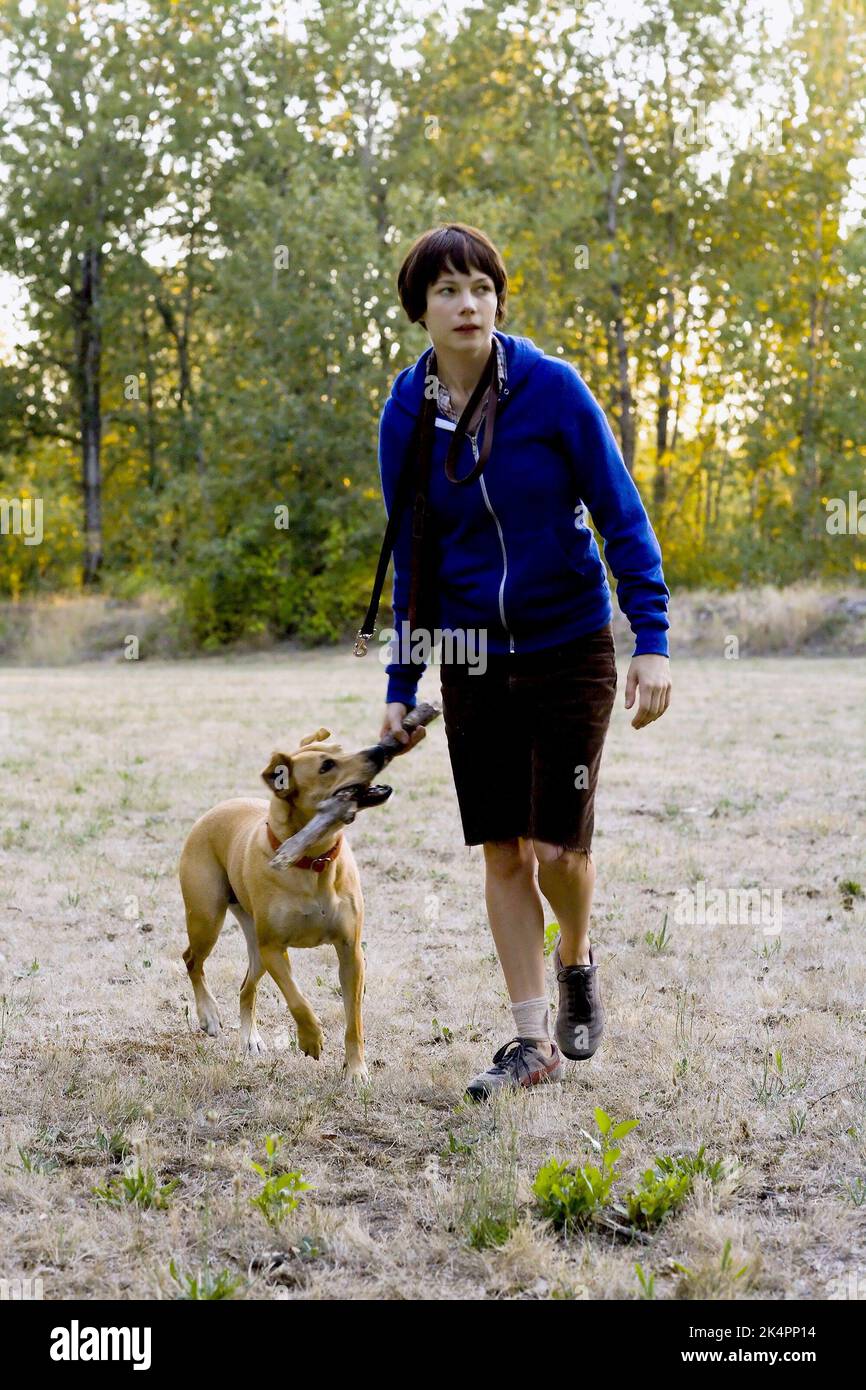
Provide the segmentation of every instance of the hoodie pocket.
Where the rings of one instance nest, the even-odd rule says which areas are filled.
[[[506,536],[509,564],[505,600],[507,612],[522,620],[537,617],[539,607],[549,609],[568,602],[580,585],[573,555],[569,554],[553,526],[549,524],[519,546],[514,538]]]

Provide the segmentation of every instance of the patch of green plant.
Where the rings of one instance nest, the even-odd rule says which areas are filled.
[[[448,1144],[444,1149],[440,1151],[440,1158],[447,1158],[455,1154],[470,1154],[472,1151],[472,1145],[479,1143],[478,1138],[476,1138],[469,1143],[465,1143],[457,1139],[453,1132],[449,1130],[448,1137]]]
[[[42,1175],[48,1175],[56,1171],[59,1166],[57,1159],[52,1156],[47,1156],[37,1151],[27,1151],[16,1145],[23,1169],[27,1172]]]
[[[645,933],[644,940],[651,948],[656,953],[663,953],[669,946],[671,939],[671,935],[667,931],[667,924],[668,914],[665,913],[661,929],[657,934],[650,930]]]
[[[458,1226],[465,1232],[468,1245],[475,1250],[498,1247],[506,1243],[519,1220],[517,1197],[519,1157],[519,1136],[517,1130],[510,1130],[506,1151],[477,1151],[458,1179],[462,1197]]]
[[[723,1158],[709,1161],[704,1158],[705,1145],[703,1143],[694,1156],[683,1155],[655,1157],[654,1166],[662,1173],[684,1172],[692,1179],[699,1174],[707,1176],[714,1183],[718,1183],[724,1175],[726,1165]]]
[[[748,1265],[744,1265],[738,1270],[734,1272],[731,1251],[731,1240],[727,1239],[723,1248],[718,1270],[713,1272],[710,1277],[713,1292],[721,1292],[728,1283],[739,1279],[748,1271]],[[674,1261],[672,1266],[684,1276],[680,1286],[680,1292],[687,1296],[696,1291],[695,1286],[708,1282],[702,1279],[699,1273]]]
[[[774,1051],[765,1052],[762,1065],[762,1074],[757,1083],[752,1083],[753,1094],[760,1103],[767,1106],[772,1102],[792,1093],[804,1089],[808,1077],[788,1078],[784,1071],[782,1051],[778,1048]]]
[[[545,929],[543,947],[544,956],[548,957],[552,954],[559,936],[560,929],[558,923],[554,921],[548,924]]]
[[[328,1248],[321,1240],[308,1235],[305,1235],[289,1247],[291,1253],[301,1260],[315,1260],[328,1252]]]
[[[618,1175],[616,1164],[621,1152],[615,1143],[626,1135],[641,1122],[635,1119],[616,1123],[597,1106],[594,1112],[596,1124],[601,1136],[600,1142],[584,1131],[591,1144],[601,1155],[601,1166],[590,1163],[577,1166],[552,1158],[539,1169],[532,1187],[542,1214],[556,1228],[567,1234],[571,1229],[585,1225],[593,1216],[610,1203],[611,1190]]]
[[[125,1162],[132,1152],[132,1147],[131,1143],[120,1130],[113,1130],[109,1133],[101,1127],[97,1129],[93,1144],[103,1154],[108,1162],[119,1163]]]
[[[858,1208],[866,1205],[866,1185],[863,1178],[858,1176],[854,1183],[850,1183],[846,1184],[846,1191],[852,1203]]]
[[[681,1170],[664,1173],[656,1169],[649,1169],[644,1172],[641,1185],[626,1194],[624,1200],[626,1213],[630,1222],[640,1229],[649,1230],[659,1225],[666,1216],[684,1201],[692,1187],[692,1176]]]
[[[864,891],[862,885],[857,881],[850,879],[846,879],[839,882],[839,889],[842,901],[842,906],[847,910],[852,910],[854,898],[864,898]]]
[[[647,1278],[640,1263],[636,1263],[635,1268],[641,1288],[640,1298],[646,1300],[655,1300],[655,1274],[651,1272]]]
[[[213,1300],[230,1299],[239,1287],[246,1282],[243,1278],[232,1275],[231,1271],[225,1268],[217,1271],[212,1270],[207,1264],[194,1273],[179,1272],[173,1258],[169,1265],[171,1276],[180,1289],[178,1300]]]
[[[432,1021],[433,1037],[433,1041],[438,1042],[441,1040],[449,1044],[453,1042],[453,1034],[451,1029],[446,1025],[442,1024],[434,1017]]]
[[[144,1208],[152,1208],[163,1209],[168,1206],[170,1196],[180,1184],[179,1179],[175,1179],[164,1185],[160,1185],[157,1177],[153,1171],[138,1164],[101,1187],[93,1187],[92,1191],[97,1200],[118,1207],[128,1203]]]
[[[39,974],[41,967],[39,960],[35,959],[28,965],[15,968],[12,973],[14,978],[19,979],[28,979],[34,977]]]
[[[751,953],[761,959],[768,961],[773,957],[781,952],[781,936],[775,936],[770,941],[765,940],[759,950],[750,947]]]
[[[498,1218],[486,1213],[470,1226],[468,1242],[471,1247],[477,1250],[504,1245],[510,1237],[514,1224],[507,1216]]]
[[[268,1135],[265,1140],[266,1160],[264,1165],[250,1160],[250,1166],[263,1180],[262,1191],[249,1199],[251,1204],[257,1207],[271,1226],[277,1230],[288,1214],[296,1209],[299,1203],[299,1194],[312,1188],[312,1184],[306,1183],[299,1171],[276,1172],[276,1155],[283,1142],[279,1136]]]

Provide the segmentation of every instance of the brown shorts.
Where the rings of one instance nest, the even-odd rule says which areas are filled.
[[[610,625],[564,644],[531,653],[488,654],[486,672],[472,675],[467,665],[441,665],[443,719],[466,845],[520,837],[535,838],[564,848],[590,851],[593,830],[596,781],[617,687],[614,639]]]

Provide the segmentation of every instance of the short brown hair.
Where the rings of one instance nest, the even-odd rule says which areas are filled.
[[[427,303],[427,289],[437,280],[449,261],[461,274],[470,274],[470,265],[475,265],[492,279],[497,295],[496,323],[504,322],[506,315],[507,287],[507,273],[500,253],[486,235],[477,228],[462,223],[449,223],[429,230],[418,237],[412,245],[400,268],[397,279],[397,289],[403,307],[412,323],[419,322],[426,328],[423,318]]]

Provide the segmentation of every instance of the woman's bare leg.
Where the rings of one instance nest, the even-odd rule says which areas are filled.
[[[492,933],[512,1004],[546,995],[544,948],[544,906],[535,881],[536,857],[530,840],[520,837],[510,840],[485,842],[485,899]],[[552,1050],[549,1039],[539,1039],[540,1050],[549,1056]]]
[[[533,839],[532,844],[539,864],[538,875],[539,888],[553,909],[561,934],[560,957],[563,965],[590,964],[589,949],[590,913],[596,877],[595,867],[590,851],[564,850],[546,842]]]

